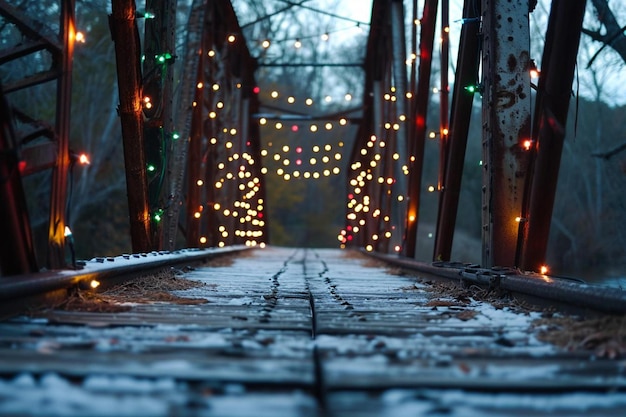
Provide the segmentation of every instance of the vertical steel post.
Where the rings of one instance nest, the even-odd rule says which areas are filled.
[[[372,6],[372,17],[370,31],[368,38],[364,67],[365,71],[365,86],[363,98],[363,117],[356,136],[350,157],[352,178],[356,178],[359,172],[369,169],[367,155],[362,153],[363,149],[368,149],[367,145],[373,134],[379,140],[382,136],[382,123],[384,109],[382,103],[383,80],[387,71],[389,59],[389,16],[390,9],[388,1],[374,0]],[[354,226],[358,225],[358,220],[347,218],[346,225],[346,245],[365,247],[367,235],[381,231],[380,216],[372,217],[372,223],[358,233],[354,232]],[[383,210],[382,188],[376,178],[366,182],[366,191],[379,210]],[[381,161],[372,172],[372,176],[384,169]],[[348,194],[348,202],[351,197],[358,198]]]
[[[406,64],[406,45],[404,17],[404,5],[402,0],[392,0],[391,8],[392,47],[393,51],[392,64],[394,84],[396,91],[396,96],[394,120],[398,120],[399,128],[395,133],[395,148],[398,158],[391,161],[394,167],[393,174],[395,181],[393,185],[392,205],[395,209],[392,217],[395,228],[392,235],[394,246],[402,246],[404,238],[407,214],[407,179],[403,168],[408,166],[408,130],[405,122],[399,121],[400,117],[408,118],[407,94],[408,90]]]
[[[530,139],[530,131],[529,20],[529,0],[513,0],[505,2],[496,0],[482,0],[483,28],[483,169],[483,239],[482,262],[484,266],[517,266],[516,253],[522,210],[524,184],[528,167],[529,153],[525,146],[526,141]]]
[[[426,140],[426,122],[430,93],[430,83],[432,64],[433,46],[436,27],[436,16],[438,0],[426,0],[424,6],[421,22],[421,28],[419,48],[419,62],[417,90],[414,94],[414,107],[409,119],[414,123],[415,131],[414,137],[410,138],[409,149],[411,160],[409,167],[407,223],[403,248],[403,254],[408,257],[414,258],[416,254],[416,243],[419,218],[419,211],[425,140]]]
[[[379,79],[373,81],[372,91],[373,89],[373,109],[374,133],[376,137],[376,145],[385,139],[383,136],[383,123],[384,114],[382,81]],[[374,179],[368,185],[372,192],[370,196],[375,202],[381,213],[385,213],[386,194],[383,185],[376,182],[379,176],[385,177],[386,160],[384,156],[386,153],[386,149],[380,149],[382,155],[381,162],[373,169]],[[374,223],[371,227],[364,229],[367,232],[362,234],[363,246],[368,242],[373,233],[380,235],[383,230],[384,226],[382,222],[384,215],[381,214],[374,219]],[[375,251],[381,251],[383,239],[379,239],[373,243]],[[363,147],[365,148],[365,143],[370,139],[365,137]],[[364,157],[364,161],[368,162]]]
[[[259,191],[255,194],[257,206],[257,220],[264,222],[258,228],[262,234],[261,244],[269,242],[269,229],[265,215],[267,212],[267,203],[265,181],[262,172],[262,164],[260,128],[258,123],[253,121],[252,115],[258,113],[260,105],[258,95],[253,92],[255,86],[254,73],[256,69],[256,62],[250,56],[249,61],[246,67],[248,71],[245,78],[244,87],[249,98],[249,112],[246,116],[249,120],[249,149],[254,161],[253,170],[259,181],[258,185]],[[258,210],[261,205],[262,209]]]
[[[198,73],[198,67],[203,59],[203,50],[202,43],[205,21],[206,3],[201,0],[192,0],[186,31],[185,47],[182,58],[186,64],[182,66],[179,85],[180,92],[172,111],[174,118],[170,155],[168,163],[168,187],[167,187],[169,206],[163,231],[164,235],[164,249],[173,250],[176,246],[179,225],[183,223],[180,213],[184,198],[185,178],[189,177],[187,159],[194,115],[201,104],[198,100],[197,92],[200,79]],[[172,15],[170,30],[174,31],[176,27],[176,1],[170,7]],[[175,33],[171,33],[171,38],[174,43]],[[194,187],[201,189],[198,185]]]
[[[168,225],[165,231],[167,244],[170,245],[176,241],[176,230],[179,223],[178,204],[182,203],[183,184],[186,175],[186,189],[185,238],[187,247],[199,247],[200,243],[201,218],[197,218],[195,214],[198,207],[204,207],[200,216],[206,216],[209,211],[202,198],[204,187],[202,181],[204,180],[202,155],[203,147],[203,137],[202,132],[203,122],[205,85],[204,74],[204,67],[208,42],[205,30],[207,7],[203,0],[194,0],[192,4],[188,22],[185,57],[189,61],[189,65],[184,66],[181,78],[182,89],[177,107],[176,125],[181,136],[172,146],[171,170],[172,174],[170,193],[176,206],[171,208],[172,218],[168,217]]]
[[[48,235],[48,267],[52,269],[58,269],[65,266],[65,235],[67,200],[68,173],[70,165],[69,148],[71,101],[72,64],[75,39],[75,0],[63,0],[61,4],[60,35],[63,48],[59,57],[60,65],[60,75],[57,82],[56,137],[58,149],[56,163],[52,171],[52,179]]]
[[[142,77],[140,65],[141,55],[141,49],[136,21],[134,0],[113,0],[110,18],[110,27],[115,47],[120,103],[118,111],[120,116],[124,148],[125,171],[129,211],[132,248],[133,252],[146,252],[151,250],[150,237],[150,223],[146,166],[146,161],[144,153],[142,98]]]
[[[440,65],[440,124],[439,128],[440,150],[439,171],[437,188],[440,193],[443,189],[443,185],[447,163],[448,150],[449,120],[449,79],[448,75],[449,59],[449,0],[442,0],[441,5],[441,42]]]
[[[411,56],[410,61],[411,63],[409,79],[409,91],[411,94],[411,98],[409,102],[408,112],[407,116],[414,114],[415,102],[415,98],[414,96],[416,88],[417,76],[417,61],[418,57],[417,52],[417,30],[419,21],[418,18],[418,0],[413,0],[412,3],[411,37],[411,48],[410,46]],[[411,148],[411,140],[414,136],[415,130],[415,123],[409,123],[408,130],[408,141],[407,145],[408,147],[409,157],[411,156],[410,152]]]
[[[200,247],[200,234],[201,218],[196,217],[195,213],[202,204],[202,191],[205,187],[203,183],[197,181],[204,181],[204,177],[202,174],[206,161],[203,161],[203,143],[205,140],[203,136],[204,101],[205,88],[204,69],[206,50],[206,34],[202,35],[203,41],[200,50],[199,62],[196,68],[196,86],[203,85],[195,89],[194,107],[193,105],[189,141],[189,150],[187,160],[187,188],[186,211],[186,243],[187,247]],[[207,216],[209,211],[213,211],[213,205],[204,204],[207,213],[201,213],[202,216]]]
[[[541,67],[533,129],[533,138],[535,142],[532,149],[536,153],[534,161],[534,169],[528,190],[528,207],[524,215],[527,220],[524,225],[524,239],[521,248],[521,260],[520,265],[523,269],[538,271],[545,262],[550,226],[554,203],[568,110],[586,0],[553,0],[551,9]]]
[[[12,122],[11,112],[0,85],[0,220],[0,275],[5,276],[37,272],[37,266],[28,216],[27,205],[18,165],[18,154],[15,145],[15,137]]]
[[[171,210],[174,196],[170,194],[172,167],[170,162],[173,137],[173,65],[175,53],[176,0],[146,0],[146,8],[154,13],[154,18],[146,20],[144,33],[143,88],[144,96],[151,99],[153,107],[144,109],[146,120],[144,127],[144,149],[147,164],[152,168],[148,173],[148,190],[151,219],[150,231],[151,235],[151,246],[153,250],[162,249],[166,233],[164,228],[173,223],[177,225],[178,219],[174,219],[174,214],[178,215],[178,210]],[[174,241],[166,243],[173,246]]]
[[[463,15],[464,22],[461,31],[451,110],[449,143],[447,161],[447,166],[440,196],[433,259],[438,260],[450,260],[460,192],[469,127],[472,113],[473,93],[467,91],[466,87],[475,86],[478,79],[479,54],[480,8],[480,0],[465,0]]]
[[[203,148],[204,152],[203,157],[205,180],[206,204],[209,210],[207,216],[203,216],[202,226],[206,228],[207,240],[206,245],[212,247],[217,247],[219,243],[220,239],[218,210],[215,207],[219,207],[218,194],[216,190],[215,184],[218,177],[217,161],[218,153],[216,146],[209,144]],[[210,119],[205,119],[203,131],[204,141],[207,142],[217,133]]]

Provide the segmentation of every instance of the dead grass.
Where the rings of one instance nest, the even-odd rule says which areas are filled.
[[[54,306],[55,309],[67,311],[82,312],[115,313],[127,311],[131,310],[132,307],[127,305],[122,305],[116,300],[114,298],[98,294],[91,291],[83,290],[76,287],[70,291],[68,298],[58,305]]]
[[[468,307],[472,300],[487,302],[497,308],[507,307],[519,313],[527,313],[531,311],[540,311],[544,313],[542,318],[533,321],[531,330],[535,332],[539,340],[552,344],[568,351],[590,352],[597,356],[611,359],[626,357],[626,316],[605,315],[598,317],[588,318],[572,315],[555,315],[553,309],[543,309],[526,303],[505,292],[488,289],[473,285],[466,288],[461,286],[454,282],[437,282],[427,281],[425,287],[412,286],[403,288],[404,291],[417,290],[424,290],[432,294],[426,306],[439,307]],[[473,311],[468,309],[460,313],[458,318],[462,320],[469,320],[477,314]]]
[[[498,309],[508,307],[518,312],[525,313],[536,309],[512,296],[507,292],[501,290],[484,288],[476,285],[471,285],[467,287],[463,287],[454,282],[438,281],[426,281],[427,286],[423,287],[424,290],[431,293],[432,298],[427,305],[436,306],[466,306],[470,304],[472,300],[485,302],[489,303]]]
[[[208,303],[207,299],[183,297],[172,294],[171,291],[185,290],[205,286],[205,284],[197,281],[188,280],[177,276],[173,270],[165,270],[157,273],[141,276],[113,287],[100,293],[88,290],[82,290],[78,288],[73,289],[66,300],[54,308],[71,311],[100,312],[106,312],[110,313],[128,311],[132,309],[131,304],[148,304],[158,302],[163,302],[180,305],[192,305]]]
[[[539,330],[537,334],[538,339],[553,344],[569,351],[591,351],[597,356],[613,359],[626,356],[626,316],[617,316],[607,315],[602,317],[590,318],[583,318],[575,316],[551,317],[542,318],[533,322],[533,326]]]
[[[190,280],[177,276],[175,270],[164,270],[154,274],[144,275],[111,288],[101,293],[110,296],[137,296],[150,298],[150,296],[163,292],[184,290],[201,287],[206,284],[198,281]]]

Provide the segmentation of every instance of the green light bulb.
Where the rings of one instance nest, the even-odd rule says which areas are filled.
[[[159,222],[162,220],[163,211],[162,209],[158,209],[153,215],[153,220],[158,223]]]

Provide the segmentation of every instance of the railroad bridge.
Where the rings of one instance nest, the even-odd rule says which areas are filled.
[[[354,1],[341,2],[335,11],[311,1],[240,2],[227,0],[155,1],[113,0],[100,6],[70,0],[10,3],[0,0],[1,31],[0,232],[0,388],[0,415],[199,415],[213,416],[544,415],[619,416],[626,408],[626,294],[623,290],[550,274],[546,260],[581,33],[605,42],[589,65],[608,47],[620,52],[624,34],[606,1],[592,1],[603,34],[584,29],[585,0],[539,2],[546,10],[541,58],[532,56],[530,21],[538,2],[478,0],[460,2],[373,0],[365,22],[358,17]],[[481,145],[479,223],[480,239],[469,259],[454,259],[453,242],[459,239],[458,219],[471,214],[460,202],[471,119],[479,113]],[[100,205],[115,181],[123,182],[125,225],[80,234],[72,216],[78,196]],[[280,244],[280,221],[309,204],[312,227],[291,230],[301,237],[293,247]],[[427,207],[425,176],[437,177],[429,188],[436,195],[430,247],[419,238]],[[108,48],[114,76],[95,58],[77,66],[79,50],[93,38],[95,47]],[[322,183],[304,205],[288,205],[287,196],[306,192],[302,187],[274,199],[278,188],[316,181]],[[94,98],[98,110],[74,103],[80,76],[103,86]],[[105,139],[84,155],[76,138],[89,126],[76,126],[76,119],[90,123]],[[129,245],[123,253],[95,252],[83,260],[87,245],[97,246],[124,234]],[[307,244],[334,226],[325,213],[342,211],[333,248]],[[361,48],[334,54],[318,44],[336,36],[348,44],[358,36]],[[319,34],[298,32],[324,17],[350,27],[326,25]],[[89,169],[111,170],[119,159],[120,172],[93,177],[88,189],[83,185]],[[343,76],[355,78],[353,93],[337,90]],[[596,155],[608,161],[624,146]],[[288,87],[286,68],[301,75]],[[318,17],[299,25],[301,10]],[[100,14],[92,21],[77,19],[84,12]],[[435,101],[431,86],[439,68]],[[451,65],[451,44],[459,54]],[[345,104],[330,104],[339,93]]]

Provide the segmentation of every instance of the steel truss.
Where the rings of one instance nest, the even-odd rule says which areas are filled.
[[[259,125],[251,121],[259,109],[254,72],[258,65],[251,56],[229,0],[193,1],[187,29],[187,48],[181,57],[174,56],[176,0],[146,2],[159,17],[146,22],[143,46],[136,19],[147,16],[137,12],[134,0],[113,0],[110,18],[111,33],[115,42],[132,245],[135,252],[176,248],[178,229],[183,230],[187,247],[253,245],[267,241],[265,189],[262,174]],[[575,17],[562,1],[553,0],[534,121],[530,107],[528,0],[501,2],[490,0],[466,0],[456,76],[450,111],[447,102],[447,75],[442,75],[440,134],[441,147],[439,184],[440,200],[433,258],[445,261],[450,259],[473,96],[466,87],[473,82],[473,92],[483,95],[483,263],[486,268],[498,265],[536,270],[545,257],[562,143],[572,79],[585,2],[575,1]],[[407,80],[405,48],[404,3],[399,0],[375,0],[365,62],[364,112],[350,160],[348,211],[344,242],[382,253],[396,252],[410,258],[415,257],[428,103],[438,0],[425,0],[422,14],[419,50]],[[4,174],[2,209],[18,226],[6,229],[15,247],[0,252],[3,275],[33,272],[37,267],[16,167],[22,176],[52,168],[47,266],[54,269],[65,267],[65,237],[68,173],[73,163],[68,147],[72,61],[75,38],[74,0],[61,0],[59,34],[53,33],[9,4],[0,0],[0,14],[25,41],[0,52],[0,65],[43,52],[52,55],[51,69],[12,80],[1,88],[4,96],[49,81],[57,80],[56,125],[47,126],[22,109],[6,107],[0,144]],[[442,65],[447,66],[447,1],[442,1]],[[14,134],[10,114],[31,130]],[[180,80],[174,79],[174,63],[181,64]],[[413,49],[418,47],[415,27],[412,36]],[[176,96],[172,85],[178,80],[181,90]],[[478,75],[478,60],[482,58],[482,75]],[[413,2],[413,15],[417,17],[417,1]]]
[[[9,152],[18,153],[20,158],[21,177],[51,168],[50,199],[46,267],[54,269],[66,267],[66,218],[68,174],[74,161],[70,159],[69,143],[72,64],[76,33],[74,21],[75,0],[60,0],[58,34],[45,25],[5,1],[0,0],[0,15],[9,23],[4,30],[18,30],[23,41],[0,51],[0,65],[42,54],[50,54],[52,66],[48,69],[17,77],[2,85],[3,95],[32,88],[43,83],[56,81],[56,118],[53,126],[40,120],[39,115],[31,115],[27,109],[8,106],[7,111],[3,113],[5,126],[14,122],[6,117],[11,114],[29,129],[17,133]],[[3,237],[9,246],[16,245],[23,253],[17,257],[11,257],[12,248],[3,251],[3,273],[26,273],[37,269],[26,213],[22,213],[22,226],[16,229],[8,236]],[[24,211],[23,203],[16,186],[12,189],[17,193],[15,199],[3,199],[1,204],[11,212]]]

